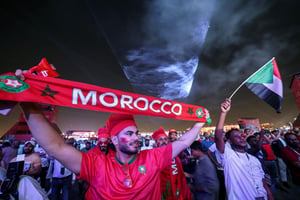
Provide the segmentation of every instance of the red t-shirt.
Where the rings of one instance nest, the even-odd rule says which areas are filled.
[[[172,143],[163,147],[142,151],[135,156],[130,162],[125,164],[120,162],[115,155],[115,153],[109,153],[108,155],[91,153],[82,153],[82,158],[81,171],[77,178],[83,179],[90,184],[88,190],[89,190],[86,196],[86,199],[105,199],[103,200],[112,199],[124,200],[135,199],[151,199],[155,200],[160,199],[160,172],[166,167],[172,163]],[[130,182],[132,186],[128,186]]]
[[[102,152],[99,146],[97,146],[93,148],[87,153],[101,154],[104,154],[105,155],[109,153],[115,153],[115,151],[111,150],[113,149],[108,148],[108,152],[106,153],[107,152]]]
[[[99,146],[97,146],[93,148],[89,151],[89,153],[93,153],[97,154],[104,153],[105,154],[103,151],[102,153]]]
[[[292,163],[299,162],[300,160],[300,151],[299,147],[296,151],[297,151],[297,153],[293,151],[290,147],[287,146],[282,149],[281,154],[282,159],[286,162],[288,167],[290,170],[292,177],[293,182],[298,185],[300,185],[300,170],[293,165]]]
[[[161,199],[168,200],[174,200],[172,199],[181,200],[193,200],[192,195],[189,187],[186,180],[182,166],[181,162],[179,157],[177,156],[174,160],[173,158],[172,164],[166,167],[161,173]]]
[[[270,144],[263,144],[262,147],[266,150],[267,154],[267,157],[264,159],[269,160],[276,160],[276,158],[274,154]]]

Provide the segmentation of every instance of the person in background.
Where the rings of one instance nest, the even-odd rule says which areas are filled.
[[[263,149],[266,151],[266,155],[264,158],[264,163],[266,171],[264,172],[267,174],[269,174],[272,182],[272,184],[270,187],[271,191],[272,189],[273,194],[275,193],[275,189],[278,189],[282,191],[287,192],[287,191],[283,186],[281,183],[280,178],[278,166],[277,164],[275,155],[272,149],[271,143],[271,139],[272,141],[274,139],[269,131],[265,130],[263,135],[259,135],[259,133],[256,133],[256,136],[259,140],[259,137],[263,137],[262,148]]]
[[[290,186],[288,182],[287,173],[287,167],[285,163],[281,157],[281,150],[285,147],[287,146],[286,142],[284,138],[284,134],[282,132],[281,134],[279,130],[275,130],[271,132],[274,138],[271,144],[271,147],[276,157],[277,167],[278,165],[279,171],[279,175],[281,183],[284,187],[289,188],[290,188]]]
[[[217,152],[217,150],[216,143],[215,143],[211,145],[207,151],[207,154],[213,163],[215,167],[217,172],[217,176],[219,181],[219,193],[218,191],[219,200],[225,200],[226,198],[226,190],[224,176],[224,169],[222,166],[220,156]],[[227,141],[227,139],[224,132],[223,133],[223,137],[225,144],[228,148],[231,148],[230,144]]]
[[[15,140],[12,141],[12,147],[17,150],[15,151],[18,151],[20,145],[20,141],[15,139]]]
[[[52,178],[51,185],[51,199],[54,200],[60,200],[58,199],[65,200],[69,200],[70,195],[71,187],[74,183],[75,179],[75,174],[73,177],[73,174],[69,169],[62,165],[59,161],[55,159],[51,159],[49,170]],[[72,145],[73,145],[72,141],[68,140],[67,139],[67,144]]]
[[[11,142],[5,141],[2,145],[2,153],[1,168],[2,166],[5,170],[6,168],[7,170],[8,164],[13,158],[17,156],[17,154],[18,150],[12,147],[10,143]]]
[[[179,157],[177,156],[174,160],[173,158],[172,164],[166,167],[161,173],[160,181],[161,193],[161,199],[168,200],[176,199],[181,200],[193,200],[192,195],[188,184],[187,184],[184,172],[182,168],[181,162]],[[161,127],[156,131],[154,132],[152,136],[155,141],[156,141],[157,147],[157,148],[165,146],[170,143],[169,142],[168,138],[163,128]]]
[[[49,189],[48,186],[47,187],[45,186],[49,184],[46,184],[46,179],[46,178],[49,166],[49,161],[48,156],[42,147],[38,144],[37,144],[34,149],[34,152],[38,153],[40,157],[41,161],[41,172],[39,177],[41,186],[42,188]]]
[[[146,138],[144,140],[144,144],[141,148],[141,150],[151,149],[153,147],[151,146],[150,145],[150,139]]]
[[[38,177],[41,171],[41,160],[39,154],[38,154],[34,152],[35,142],[33,141],[26,141],[23,147],[23,154],[25,155],[24,160],[24,166],[23,175],[27,175],[36,178]],[[15,157],[9,162],[13,162],[17,161],[17,157]]]
[[[209,137],[209,134],[206,132],[204,132],[204,138],[201,143],[203,147],[203,151],[206,153],[209,148],[213,143],[214,145],[214,141],[210,139],[212,138]]]
[[[191,187],[191,189],[194,195],[194,199],[197,200],[214,200],[218,199],[219,183],[217,175],[216,170],[212,162],[209,158],[203,151],[203,147],[199,141],[194,141],[196,142],[193,142],[191,146],[190,145],[192,155],[196,160],[196,166],[195,170],[192,175],[194,182]]]
[[[270,172],[266,166],[265,164],[266,158],[268,155],[267,151],[262,147],[263,143],[264,133],[265,135],[265,130],[261,130],[258,134],[254,133],[253,135],[248,136],[246,140],[249,146],[246,150],[247,152],[248,153],[256,157],[260,162],[264,171],[265,175],[265,180],[273,194],[275,193],[275,182],[272,180]]]
[[[82,179],[77,179],[78,184],[79,194],[83,199],[84,195],[85,197],[86,191],[88,188],[88,184]],[[82,152],[86,152],[86,153],[93,150],[91,147],[91,143],[88,141],[86,140],[84,141],[85,147],[81,149]],[[99,149],[97,149],[96,152],[99,153]]]
[[[87,152],[91,150],[92,148],[91,142],[90,141],[86,141],[85,143],[85,147],[80,150],[83,152]]]
[[[287,165],[287,166],[291,173],[293,183],[300,189],[300,149],[298,136],[294,133],[287,133],[285,134],[285,138],[287,145],[287,146],[282,149],[281,154],[282,159],[284,160]]]
[[[11,160],[11,162],[21,161],[24,160],[24,164],[23,175],[20,176],[20,179],[18,183],[18,198],[21,199],[40,199],[47,200],[48,198],[45,191],[40,185],[40,184],[37,180],[40,174],[41,170],[41,160],[39,154],[34,152],[35,142],[31,140],[26,142],[25,143],[23,147],[23,154],[19,155]]]
[[[169,141],[172,142],[176,141],[177,139],[177,130],[172,128],[172,129],[169,130],[169,135],[168,133],[169,137]]]
[[[96,147],[91,149],[89,152],[96,153],[96,154],[101,153],[107,154],[109,150],[110,136],[110,135],[107,128],[106,127],[102,127],[98,129],[98,138],[97,145]]]

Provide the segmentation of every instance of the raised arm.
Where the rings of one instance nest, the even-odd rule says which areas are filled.
[[[38,104],[34,103],[27,102],[23,102],[20,104],[24,112],[27,123],[33,136],[37,140],[38,144],[42,146],[48,154],[48,155],[53,157],[60,161],[63,165],[75,173],[80,173],[82,156],[81,152],[77,150],[71,146],[65,143],[64,139],[61,136],[51,125],[44,115],[40,108]],[[16,74],[19,78],[24,79],[23,75],[21,70],[16,70]]]
[[[204,123],[197,122],[191,129],[184,134],[176,141],[172,143],[172,158],[174,158],[181,152],[190,146],[195,140],[202,127],[204,126]]]
[[[82,157],[81,152],[77,150],[73,147],[65,143],[64,139],[61,136],[51,125],[44,115],[40,109],[38,104],[26,102],[22,102],[21,106],[24,112],[27,123],[34,138],[35,138],[39,145],[41,145],[49,155],[60,161],[63,165],[75,173],[79,174],[81,167],[81,163]]]
[[[226,99],[221,105],[221,110],[219,118],[216,126],[215,135],[215,140],[216,146],[219,151],[219,152],[224,153],[225,147],[225,145],[223,137],[223,130],[224,124],[226,117],[227,114],[230,109],[231,105],[231,101],[230,99]]]

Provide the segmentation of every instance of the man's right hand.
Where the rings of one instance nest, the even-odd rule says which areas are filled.
[[[231,106],[231,100],[227,98],[225,100],[221,105],[221,111],[222,113],[226,113],[230,110]]]

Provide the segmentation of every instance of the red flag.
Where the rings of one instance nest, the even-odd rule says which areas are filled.
[[[294,75],[290,87],[292,90],[297,104],[300,111],[300,73],[298,73]]]

